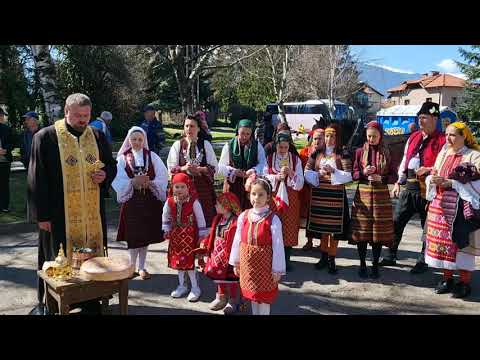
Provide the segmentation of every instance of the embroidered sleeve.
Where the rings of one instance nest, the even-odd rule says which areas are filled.
[[[306,169],[304,174],[305,180],[306,182],[315,187],[318,187],[319,185],[319,173],[313,170],[308,170]]]
[[[172,226],[172,221],[171,217],[170,208],[167,201],[166,201],[163,207],[162,218],[162,230],[165,232],[167,232],[171,230]]]
[[[404,169],[405,165],[407,152],[410,139],[410,137],[406,142],[404,150],[404,154],[398,170],[398,183],[401,184],[405,184],[407,176],[405,172],[404,174]]]
[[[125,170],[126,163],[125,162],[125,158],[123,155],[118,159],[117,166],[117,173],[115,178],[112,183],[112,187],[115,191],[117,195],[117,202],[121,203],[125,203],[132,197],[134,189],[131,180],[128,176]]]
[[[480,180],[473,181],[463,184],[456,180],[452,180],[452,188],[457,191],[461,199],[470,203],[474,209],[480,209]]]
[[[209,165],[210,171],[214,170],[212,176],[214,176],[216,172],[217,173],[219,169],[218,166],[218,162],[213,148],[211,143],[205,140],[204,144],[204,148],[206,153],[206,157],[207,163]]]
[[[242,229],[244,216],[245,216],[245,212],[242,212],[239,216],[237,220],[237,226],[230,254],[229,263],[229,264],[233,266],[237,266],[239,265],[240,257],[240,245]]]
[[[284,274],[286,273],[286,266],[285,259],[284,244],[282,230],[282,225],[280,220],[278,216],[274,214],[272,221],[272,228],[271,226],[272,238],[273,257],[272,262],[272,272]]]
[[[197,200],[196,199],[193,205],[193,209],[195,216],[199,233],[199,238],[202,238],[208,235],[209,230],[210,229],[206,227],[206,223],[203,211],[199,201]]]
[[[155,172],[155,179],[150,182],[150,189],[156,198],[164,203],[166,199],[166,194],[168,183],[168,171],[160,157],[155,153],[151,151],[151,157]]]
[[[304,184],[304,178],[302,166],[300,158],[297,157],[295,173],[294,177],[288,179],[288,185],[292,187],[293,190],[299,191],[303,188]]]
[[[229,144],[228,141],[224,146],[222,150],[222,151],[218,165],[218,172],[225,177],[230,179],[231,183],[235,181],[235,177],[234,173],[236,169],[230,166]],[[232,179],[233,176],[233,181]]]
[[[260,142],[257,142],[258,149],[257,153],[258,163],[254,168],[257,174],[258,175],[262,175],[266,165],[266,158],[264,149]]]
[[[179,161],[179,157],[180,141],[176,141],[172,146],[170,149],[167,159],[167,165],[168,171],[172,174],[176,173],[180,171]]]

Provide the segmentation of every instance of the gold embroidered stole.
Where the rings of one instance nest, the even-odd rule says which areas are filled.
[[[94,164],[99,158],[99,152],[93,130],[88,126],[79,139],[68,131],[65,120],[61,119],[55,122],[55,129],[57,134],[63,180],[67,252],[67,258],[71,261],[73,248],[87,247],[96,249],[96,256],[104,256],[103,245],[103,232],[100,214],[100,186],[93,182],[90,175],[96,170]]]

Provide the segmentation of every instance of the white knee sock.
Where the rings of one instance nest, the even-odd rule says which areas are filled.
[[[259,306],[259,314],[262,315],[270,315],[270,304],[262,303],[260,303]]]
[[[184,286],[185,286],[185,272],[187,271],[179,270],[178,271],[179,285]]]
[[[195,288],[199,288],[199,287],[196,275],[196,271],[194,270],[188,270],[188,274],[190,279],[192,289]]]
[[[139,259],[139,265],[138,269],[141,270],[145,270],[145,265],[148,248],[148,246],[146,246],[138,249]]]
[[[251,303],[252,315],[259,315],[259,304],[253,301]]]
[[[139,251],[139,249],[137,248],[135,249],[128,249],[128,250],[130,257],[130,261],[133,265],[135,269],[136,270],[137,270],[136,265],[136,261]]]

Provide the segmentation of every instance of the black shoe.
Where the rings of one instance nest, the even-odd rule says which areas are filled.
[[[423,263],[417,262],[413,268],[411,269],[410,273],[413,274],[420,274],[426,272],[428,269],[428,265],[425,263]]]
[[[471,293],[471,289],[470,285],[462,282],[458,282],[460,283],[456,284],[454,288],[453,287],[452,296],[454,298],[464,298],[470,295]]]
[[[324,252],[322,252],[320,261],[314,265],[317,270],[321,270],[328,266],[328,254]]]
[[[41,304],[39,304],[33,308],[29,313],[28,315],[48,315],[48,312],[45,305]]]
[[[366,265],[361,265],[358,273],[361,278],[366,278],[368,277],[368,273]]]
[[[328,273],[331,274],[336,274],[337,272],[336,264],[335,261],[335,257],[333,256],[328,256]]]
[[[454,281],[451,277],[450,279],[444,280],[443,280],[439,283],[435,289],[435,293],[438,294],[444,294],[448,293],[452,291],[454,287]]]
[[[371,268],[370,275],[369,273],[370,278],[374,279],[378,279],[380,276],[379,272],[378,265],[376,266],[372,266]]]

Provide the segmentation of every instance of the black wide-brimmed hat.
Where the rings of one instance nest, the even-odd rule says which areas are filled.
[[[421,108],[417,114],[417,116],[424,114],[426,115],[430,115],[438,117],[440,114],[440,112],[439,105],[440,104],[428,101],[424,103],[423,103]]]

